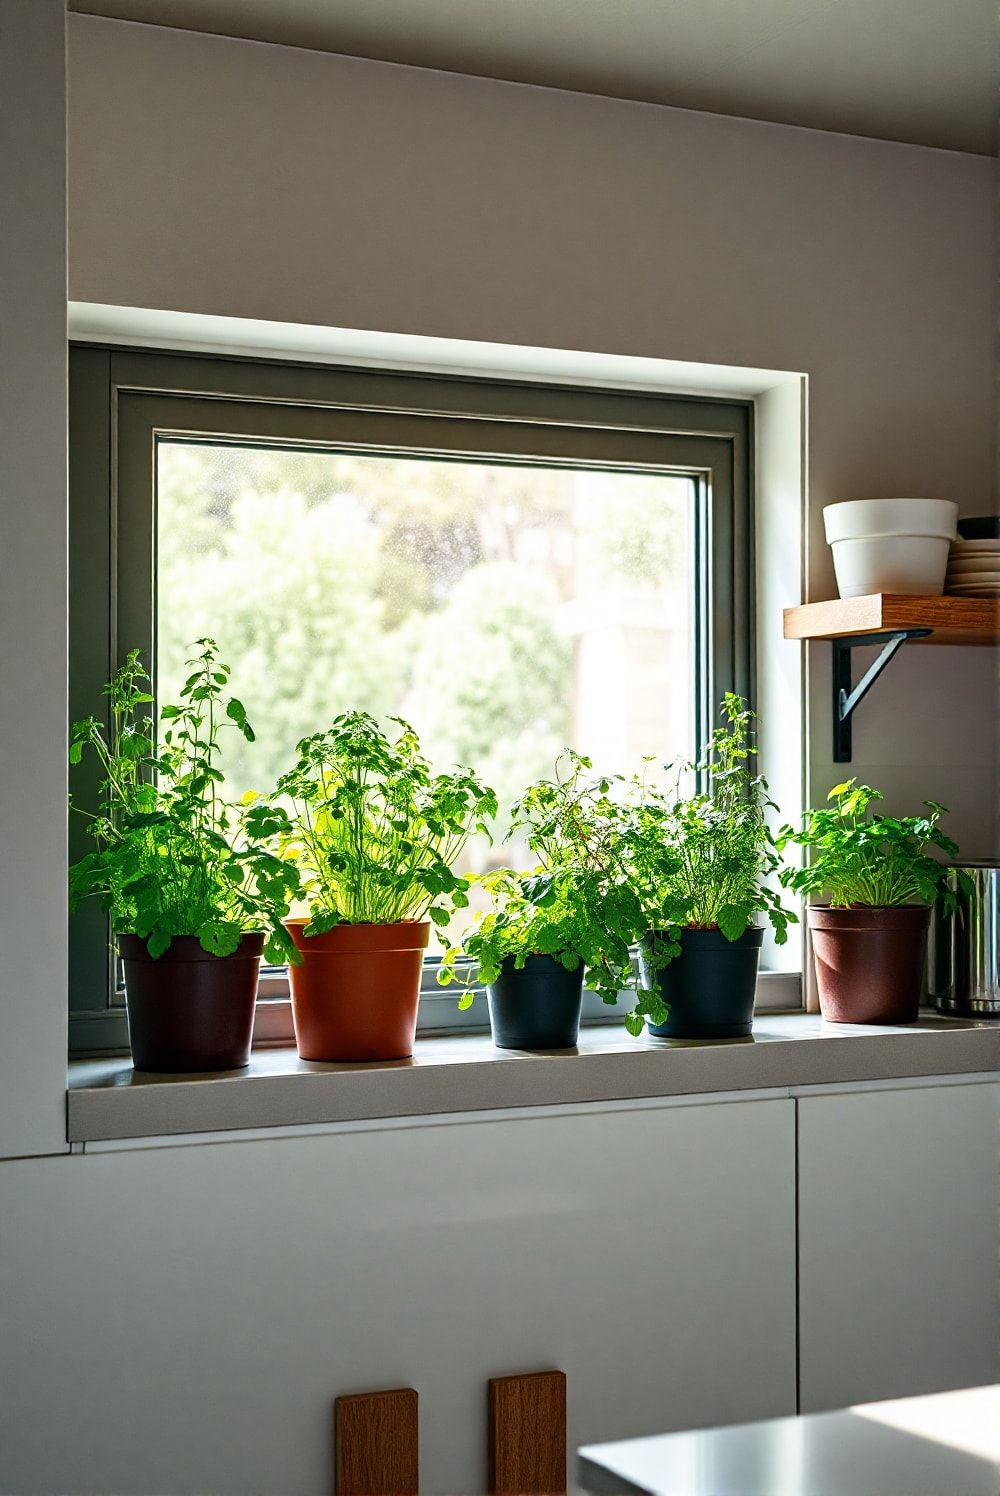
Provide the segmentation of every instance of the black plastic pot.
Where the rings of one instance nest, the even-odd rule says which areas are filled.
[[[527,958],[521,971],[516,969],[513,958],[507,958],[496,982],[486,988],[494,1042],[497,1047],[509,1049],[559,1049],[575,1047],[578,1037],[582,1003],[583,965],[569,972],[551,956],[538,955]]]
[[[684,929],[680,936],[681,953],[666,966],[651,974],[644,948],[640,947],[640,966],[645,986],[657,985],[670,1012],[666,1023],[647,1026],[654,1037],[705,1039],[747,1037],[751,1032],[759,961],[764,929],[752,926],[732,943],[717,929]]]
[[[116,936],[124,968],[129,1035],[135,1069],[165,1073],[241,1069],[248,1064],[264,934],[245,934],[236,952],[223,958],[204,951],[195,936],[174,937],[167,950],[156,960],[149,955],[145,941],[134,935]]]

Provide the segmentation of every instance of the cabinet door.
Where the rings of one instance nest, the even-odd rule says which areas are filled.
[[[275,1139],[96,1153],[0,1166],[0,1294],[5,1310],[0,1346],[0,1491],[212,1492],[219,1496],[311,1496],[330,1491],[331,1406],[339,1394],[405,1386],[419,1391],[421,1489],[427,1493],[486,1490],[487,1380],[505,1374],[557,1369],[567,1373],[569,1447],[643,1433],[791,1414],[795,1400],[794,1101],[781,1098],[728,1103],[657,1105]]]
[[[805,1412],[992,1381],[998,1378],[998,1144],[1000,1116],[1000,1082],[937,1085],[799,1099],[800,1403]]]

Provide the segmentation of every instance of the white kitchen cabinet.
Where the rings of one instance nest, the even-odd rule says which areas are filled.
[[[428,1494],[486,1489],[486,1380],[507,1373],[559,1367],[567,1373],[570,1445],[795,1411],[794,1100],[777,1099],[629,1107],[189,1146],[151,1147],[0,1164],[0,1296],[6,1304],[0,1350],[0,1489],[29,1493],[116,1491],[321,1496],[332,1489],[331,1412],[337,1394],[404,1385],[420,1393],[421,1490]]]
[[[998,1164],[1000,1137],[1000,1083],[915,1084],[911,1087],[802,1098],[798,1101],[800,1373],[800,1410],[807,1412],[997,1380],[998,1376]]]
[[[793,1413],[796,1393],[796,1110],[799,1177],[799,1376],[803,1412],[995,1378],[999,1083],[926,1083],[899,1089],[862,1089],[847,1094],[666,1103],[234,1142],[135,1148],[0,1164],[0,1285],[9,1308],[0,1342],[0,1488],[37,1492],[204,1490],[314,1496],[331,1488],[330,1412],[337,1393],[409,1384],[420,1392],[421,1488],[427,1493],[485,1488],[485,1381],[491,1375],[556,1367],[567,1371],[570,1445]]]

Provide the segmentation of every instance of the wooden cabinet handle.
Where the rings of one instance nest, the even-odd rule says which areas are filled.
[[[337,1397],[335,1404],[335,1496],[417,1496],[419,1489],[418,1449],[418,1398],[416,1390],[405,1388],[379,1392]]]
[[[488,1490],[491,1496],[565,1496],[567,1484],[566,1378],[564,1372],[553,1371],[491,1379],[488,1386]]]

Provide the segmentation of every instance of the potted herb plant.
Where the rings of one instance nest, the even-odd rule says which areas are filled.
[[[468,905],[468,880],[455,873],[453,866],[473,830],[489,835],[488,821],[497,811],[496,796],[469,771],[433,775],[411,727],[397,718],[398,735],[391,741],[368,713],[352,712],[338,716],[328,730],[300,741],[296,766],[279,780],[275,796],[292,804],[291,824],[280,836],[280,854],[295,861],[301,872],[310,914],[285,921],[302,960],[289,973],[297,1050],[303,1059],[331,1061],[367,1061],[405,1058],[413,1052],[423,958],[432,923],[446,929],[456,908]]]
[[[796,917],[782,908],[779,894],[766,881],[776,873],[780,859],[765,815],[772,806],[764,780],[754,773],[754,716],[740,697],[728,692],[723,703],[723,720],[697,764],[682,765],[682,770],[702,775],[704,790],[683,796],[676,782],[666,787],[638,777],[632,780],[632,820],[624,825],[623,855],[634,887],[643,905],[645,927],[640,944],[640,1003],[626,1021],[632,1034],[640,1033],[644,1017],[653,1037],[726,1038],[747,1036],[751,1031],[763,929],[755,920],[761,914],[770,921],[779,945],[787,939],[787,923]]]
[[[294,959],[295,951],[281,922],[299,883],[294,869],[268,850],[267,841],[284,824],[282,814],[232,808],[220,795],[220,733],[228,725],[252,742],[253,733],[240,700],[223,696],[231,671],[218,660],[214,642],[203,638],[178,702],[160,710],[161,742],[155,742],[148,677],[136,650],[130,653],[105,690],[109,700],[109,725],[92,717],[73,725],[69,756],[74,766],[90,751],[97,755],[103,775],[98,813],[89,817],[95,847],[70,868],[70,908],[96,896],[110,913],[112,932],[123,960],[130,1041],[136,1069],[156,1071],[234,1070],[248,1063],[261,955],[275,962]]]
[[[464,985],[458,1008],[467,1010],[475,998],[469,985],[474,976],[486,987],[492,1033],[496,1047],[515,1049],[561,1049],[576,1046],[581,1016],[584,964],[579,947],[589,939],[569,879],[544,875],[520,874],[507,867],[484,874],[475,881],[491,896],[492,909],[480,915],[459,946],[447,949],[436,979],[444,986],[458,978]]]
[[[526,874],[503,867],[476,880],[491,895],[492,909],[479,917],[460,945],[447,951],[437,978],[444,986],[458,977],[467,984],[458,1005],[466,1009],[474,1000],[468,985],[474,975],[486,987],[492,1033],[496,1047],[528,1050],[571,1048],[578,1042],[584,981],[613,1003],[632,975],[627,923],[611,929],[616,908],[608,909],[605,891],[592,870],[580,866],[551,864]]]
[[[468,984],[475,976],[486,985],[494,1041],[500,1048],[569,1048],[577,1043],[584,983],[608,1004],[616,1005],[623,990],[636,986],[632,949],[642,925],[643,907],[630,884],[622,855],[623,825],[632,817],[619,792],[624,784],[621,776],[594,775],[592,761],[569,751],[557,761],[555,778],[530,785],[513,808],[510,836],[521,831],[541,862],[531,874],[503,868],[478,880],[490,892],[493,909],[480,916],[459,947],[448,950],[438,978],[443,984],[458,978]],[[639,992],[637,1002],[663,1018],[667,1015],[656,992]],[[466,989],[459,1007],[469,1007],[474,996]]]
[[[794,842],[811,854],[806,866],[784,870],[781,882],[810,899],[807,911],[821,1012],[828,1022],[904,1024],[917,1022],[922,987],[931,906],[939,898],[944,911],[953,913],[957,897],[946,881],[948,867],[930,855],[930,847],[955,858],[959,847],[938,826],[946,808],[933,801],[924,802],[926,814],[902,818],[883,815],[872,808],[884,798],[877,790],[851,779],[831,789],[826,807],[806,810],[802,829],[782,828],[778,848]]]

